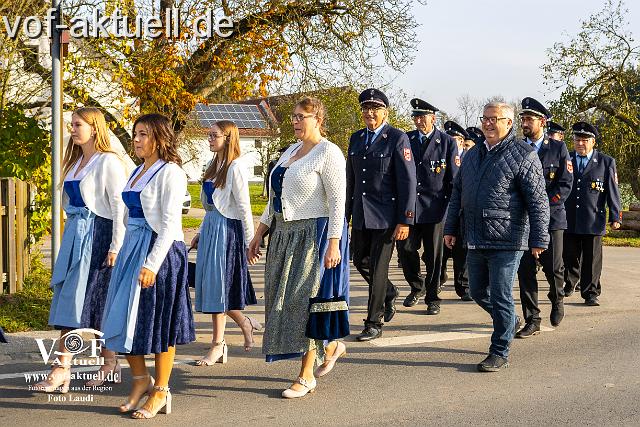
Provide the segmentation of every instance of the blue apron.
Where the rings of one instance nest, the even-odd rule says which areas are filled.
[[[70,198],[70,203],[64,209],[67,216],[59,253],[52,274],[50,286],[54,292],[50,312],[49,325],[76,328],[80,326],[81,317],[84,305],[87,282],[90,267],[92,252],[94,220],[96,215],[87,208],[80,192],[80,180],[64,181],[64,190]]]

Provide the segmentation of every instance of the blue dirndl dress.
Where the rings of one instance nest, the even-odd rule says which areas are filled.
[[[80,162],[69,172],[64,183],[64,190],[69,199],[68,205],[64,208],[67,216],[59,254],[53,269],[51,283],[54,293],[51,305],[48,324],[58,329],[90,328],[100,330],[103,312],[110,280],[112,268],[105,265],[112,238],[113,220],[98,216],[87,208],[81,194],[80,187],[81,181],[93,165],[99,154],[95,154],[76,179],[72,178]]]
[[[140,193],[144,187],[166,163],[158,161],[147,174],[149,178],[142,177],[139,181],[146,180],[139,187],[136,183],[135,192],[128,183],[123,194],[123,199],[129,210],[129,218],[122,248],[117,259],[112,276],[104,312],[103,329],[106,348],[113,351],[137,355],[156,354],[168,351],[168,347],[195,341],[194,322],[187,282],[187,251],[184,241],[174,241],[158,271],[154,285],[143,289],[138,282],[138,276],[147,256],[152,249],[157,235],[151,228],[145,219],[140,198]],[[139,167],[134,172],[129,181],[138,173]]]
[[[248,268],[242,221],[224,217],[214,206],[212,196],[215,189],[212,181],[204,181],[201,196],[203,207],[207,211],[201,227],[196,263],[195,293],[196,297],[195,304],[196,311],[206,313],[222,313],[231,310],[242,310],[248,305],[258,304]]]

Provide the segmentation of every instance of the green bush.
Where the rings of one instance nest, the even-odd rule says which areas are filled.
[[[53,293],[49,287],[51,275],[51,271],[43,265],[40,252],[31,255],[31,267],[30,274],[25,280],[23,289],[19,293],[4,295],[0,295],[0,326],[7,332],[17,332],[33,330],[43,330],[50,329],[48,323],[49,311]]]

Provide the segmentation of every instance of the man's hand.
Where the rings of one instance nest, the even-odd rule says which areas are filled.
[[[142,268],[139,274],[139,281],[142,288],[147,288],[152,286],[155,284],[156,274],[146,268]]]
[[[395,229],[394,232],[393,237],[392,235],[393,240],[406,240],[409,234],[409,226],[405,224],[398,224]]]
[[[540,254],[546,250],[543,248],[531,248],[531,252],[535,259],[538,259]]]
[[[457,238],[453,235],[444,235],[444,242],[447,247],[447,248],[451,249],[455,246]]]
[[[616,222],[611,223],[611,227],[615,230],[620,229],[621,225],[621,223],[616,221]]]

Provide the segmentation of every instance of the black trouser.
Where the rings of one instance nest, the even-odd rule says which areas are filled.
[[[564,277],[563,250],[563,230],[554,230],[549,232],[550,236],[550,243],[548,249],[540,254],[539,260],[546,278],[549,285],[548,299],[554,304],[562,300],[564,295],[563,291]],[[527,323],[533,323],[537,325],[541,324],[540,310],[538,304],[538,284],[536,276],[537,270],[535,259],[530,250],[525,251],[521,259],[518,271],[518,277],[523,315]]]
[[[596,235],[584,235],[564,233],[564,250],[563,257],[565,269],[564,280],[566,285],[574,288],[579,281],[580,287],[581,295],[584,300],[601,295],[601,288],[600,279],[602,268],[602,236]]]
[[[467,248],[464,247],[463,240],[460,236],[457,236],[456,243],[451,250],[445,245],[443,248],[443,255],[441,271],[441,283],[445,281],[443,279],[447,266],[447,262],[449,258],[453,259],[454,283],[455,292],[459,297],[463,297],[464,295],[469,293],[468,282],[468,277],[466,267]]]
[[[388,277],[389,265],[393,250],[394,242],[392,238],[395,228],[381,230],[367,229],[362,230],[352,229],[351,240],[353,255],[353,263],[369,286],[368,313],[364,326],[374,326],[380,329],[383,324],[384,306],[386,302],[391,300],[397,296],[398,290],[390,281]]]
[[[398,255],[401,259],[404,276],[414,292],[426,291],[425,302],[430,302],[439,301],[438,292],[442,264],[443,248],[443,239],[444,221],[439,223],[417,224],[410,227],[409,237],[403,242],[398,242]],[[420,272],[420,258],[417,250],[423,245],[423,252],[422,259],[426,267],[426,274],[423,276]]]

